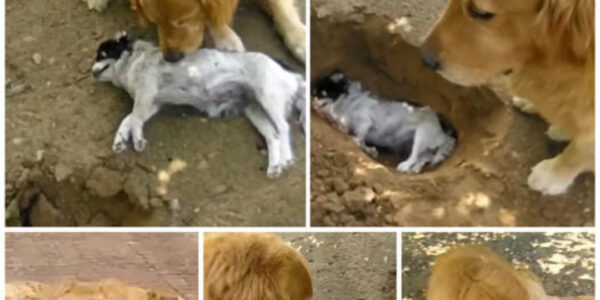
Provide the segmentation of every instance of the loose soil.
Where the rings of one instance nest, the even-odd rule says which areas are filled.
[[[305,137],[296,130],[294,139],[297,164],[281,178],[272,180],[266,178],[266,156],[262,139],[247,120],[242,117],[224,120],[205,120],[188,108],[167,109],[154,118],[145,128],[149,147],[142,153],[128,152],[116,155],[111,152],[112,139],[121,120],[131,110],[132,100],[124,92],[113,86],[94,82],[89,73],[99,42],[122,30],[128,30],[145,37],[155,39],[152,32],[144,32],[136,26],[137,17],[129,10],[128,1],[113,1],[107,11],[100,13],[89,11],[83,1],[8,0],[6,4],[7,27],[6,56],[7,73],[6,124],[6,223],[11,226],[108,226],[112,225],[191,226],[305,226]],[[263,52],[286,63],[303,74],[305,68],[293,59],[274,30],[271,21],[251,0],[240,6],[234,26],[249,50]],[[157,193],[157,171],[168,168],[172,160],[182,160],[188,167],[171,177],[166,197]]]
[[[392,233],[281,233],[280,236],[285,240],[290,242],[307,259],[312,276],[315,293],[314,300],[346,300],[350,299],[373,300],[391,300],[396,299],[396,235]]]
[[[193,233],[17,233],[6,233],[6,282],[21,281],[37,281],[47,283],[54,283],[73,280],[86,281],[93,281],[105,279],[115,279],[145,288],[178,294],[188,300],[198,299],[198,235]]]
[[[404,98],[430,106],[450,120],[458,132],[458,145],[451,157],[439,167],[419,175],[406,175],[396,172],[393,166],[381,164],[363,153],[350,137],[337,130],[322,118],[313,113],[311,135],[311,221],[314,226],[593,226],[594,214],[594,174],[585,174],[579,177],[566,195],[547,197],[529,189],[526,183],[531,168],[540,161],[556,155],[565,146],[550,143],[544,132],[548,126],[539,116],[523,114],[508,104],[510,97],[500,89],[457,87],[422,66],[416,45],[443,10],[446,0],[417,1],[333,0],[313,0],[311,6],[311,81],[335,68],[340,69],[378,95],[388,99]]]
[[[430,274],[430,270],[435,257],[457,245],[476,244],[484,245],[516,265],[529,268],[542,282],[548,295],[559,296],[594,295],[595,261],[595,248],[594,235],[587,233],[404,233],[402,237],[402,299],[409,300],[416,300],[425,299],[427,284]]]

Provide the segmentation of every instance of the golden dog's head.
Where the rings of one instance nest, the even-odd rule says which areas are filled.
[[[457,84],[469,86],[485,84],[503,76],[518,72],[527,66],[558,61],[577,64],[593,53],[594,35],[594,0],[450,0],[444,14],[431,31],[422,46],[422,58],[425,64],[438,72],[448,80]]]
[[[137,12],[143,24],[147,24],[152,23],[156,24],[159,38],[159,44],[165,60],[172,62],[178,61],[187,53],[195,51],[202,45],[204,36],[205,24],[202,0],[131,0],[131,6],[133,10]]]

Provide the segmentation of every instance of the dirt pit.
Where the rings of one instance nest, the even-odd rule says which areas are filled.
[[[315,300],[338,300],[353,299],[376,300],[389,300],[396,299],[396,233],[278,233],[284,240],[289,242],[300,251],[307,261],[312,275]]]
[[[509,96],[499,91],[495,93],[486,88],[465,88],[454,85],[422,66],[418,49],[414,46],[443,9],[445,1],[405,1],[396,3],[364,0],[344,1],[318,1],[311,2],[311,76],[313,80],[336,68],[342,70],[350,77],[362,82],[365,88],[386,99],[405,98],[431,107],[449,120],[458,131],[458,145],[449,159],[438,168],[419,175],[404,175],[371,159],[347,136],[313,113],[311,135],[311,224],[318,226],[593,226],[594,214],[594,177],[590,174],[581,175],[565,196],[545,197],[529,189],[526,183],[530,169],[538,162],[557,154],[563,145],[552,145],[544,134],[547,126],[539,117],[522,113],[507,104]]]
[[[205,120],[188,108],[166,109],[151,120],[144,129],[149,147],[142,153],[127,152],[116,156],[111,150],[112,139],[121,120],[131,111],[132,99],[113,85],[94,82],[89,73],[97,47],[103,40],[122,30],[129,30],[154,39],[151,32],[145,32],[136,27],[137,18],[126,1],[112,1],[107,11],[100,13],[89,11],[83,1],[8,0],[6,4],[7,27],[6,55],[7,75],[6,92],[6,224],[12,226],[101,226],[118,225],[141,226],[305,226],[305,137],[296,130],[294,138],[297,164],[279,179],[271,180],[266,178],[267,159],[262,139],[247,120],[242,117],[223,120]],[[259,51],[281,60],[302,74],[305,68],[293,59],[274,30],[271,21],[251,0],[238,8],[234,26],[249,51]],[[171,176],[166,196],[157,181],[157,172],[168,169],[173,162],[183,162],[187,167]]]
[[[437,256],[458,245],[468,245],[479,244],[489,248],[518,267],[525,267],[535,274],[542,282],[547,294],[554,296],[561,296],[594,295],[595,257],[595,243],[594,234],[588,233],[402,233],[402,299],[409,300],[416,300],[425,299],[428,282],[433,262]]]

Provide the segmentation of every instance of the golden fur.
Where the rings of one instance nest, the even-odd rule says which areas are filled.
[[[48,284],[37,282],[19,282],[7,283],[5,287],[6,296],[6,300],[46,300],[50,299],[55,300],[113,300],[117,299],[122,300],[183,300],[181,297],[163,294],[152,290],[148,290],[119,281],[110,279],[92,282],[76,282],[76,281]]]
[[[489,249],[479,246],[462,246],[448,251],[440,256],[435,260],[427,291],[427,300],[561,300],[593,300],[594,296],[564,297],[555,297],[547,295],[539,278],[527,269],[518,269]]]
[[[203,44],[205,28],[209,31],[217,47],[225,50],[244,51],[243,43],[230,26],[233,19],[235,10],[238,4],[238,0],[130,0],[131,8],[137,12],[143,25],[155,24],[158,28],[159,42],[162,52],[166,56],[176,53],[189,53],[199,48]],[[305,26],[301,22],[292,0],[259,0],[260,5],[273,17],[276,28],[282,35],[286,44],[299,59],[303,61],[305,53]]]
[[[579,173],[594,170],[594,0],[451,0],[444,14],[430,33],[422,47],[424,55],[435,58],[440,64],[439,73],[451,82],[467,86],[487,84],[497,80],[507,80],[513,93],[530,101],[536,111],[550,123],[548,135],[552,138],[570,140],[570,145],[558,156],[541,162],[534,167],[528,181],[531,188],[547,194],[563,194]],[[487,19],[476,18],[470,13],[474,10],[480,13],[492,13],[494,17]]]
[[[210,234],[204,237],[204,300],[311,300],[313,294],[311,277],[305,260],[300,253],[273,234],[252,233],[224,233],[220,234]]]

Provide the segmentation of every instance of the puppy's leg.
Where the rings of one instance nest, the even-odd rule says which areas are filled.
[[[371,127],[371,123],[369,122],[369,118],[364,118],[357,123],[359,124],[355,124],[354,133],[355,136],[353,138],[354,142],[358,144],[367,154],[374,158],[378,158],[378,152],[376,148],[368,146],[365,141],[368,132]]]
[[[289,124],[286,117],[286,105],[285,101],[277,101],[280,99],[290,98],[289,97],[276,90],[267,90],[257,95],[257,100],[268,117],[275,127],[279,142],[281,143],[281,163],[285,166],[291,166],[294,162],[294,157],[291,145],[291,132]]]
[[[268,156],[268,161],[267,176],[270,178],[275,178],[280,176],[283,170],[280,153],[281,150],[280,143],[276,129],[260,106],[251,103],[244,111],[245,115],[266,140]]]
[[[528,179],[528,183],[531,188],[544,194],[553,195],[564,193],[580,173],[594,170],[594,140],[593,136],[575,138],[563,152],[554,158],[545,160],[539,163],[534,167]]]
[[[87,2],[88,8],[91,10],[95,10],[99,12],[100,12],[104,11],[107,7],[110,0],[82,0],[86,2]]]
[[[428,149],[432,148],[431,141],[431,137],[435,137],[436,131],[435,127],[428,123],[426,123],[419,126],[416,130],[412,149],[409,158],[404,161],[397,166],[397,170],[401,172],[408,173],[420,173],[425,165],[430,162],[434,155],[429,155],[423,156],[422,154]]]
[[[258,1],[266,12],[272,16],[277,30],[281,34],[286,45],[292,52],[297,59],[304,63],[305,62],[306,42],[306,29],[300,18],[299,14],[294,5],[294,0],[260,0]]]
[[[431,161],[431,165],[436,165],[440,163],[445,159],[447,158],[454,148],[455,146],[456,140],[453,138],[448,136],[444,136],[443,141],[436,151],[435,155]]]
[[[127,147],[127,142],[131,137],[133,140],[134,149],[139,152],[144,150],[147,142],[143,136],[143,127],[146,121],[152,117],[159,110],[159,106],[150,102],[143,103],[142,101],[136,101],[133,110],[122,122],[118,130],[113,143],[113,151],[118,153],[124,151]]]

